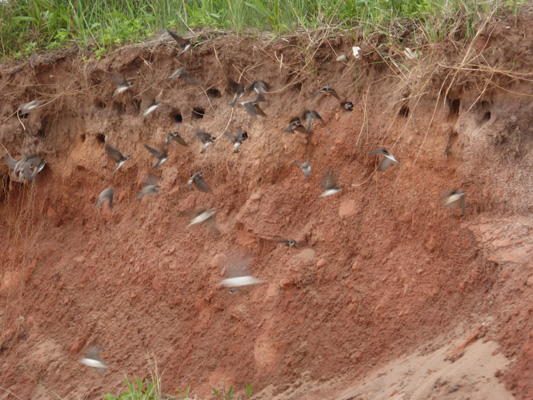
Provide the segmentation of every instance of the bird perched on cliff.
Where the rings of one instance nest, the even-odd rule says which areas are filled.
[[[187,143],[184,140],[181,136],[177,131],[173,132],[170,132],[167,136],[165,142],[168,145],[170,145],[172,141],[173,140],[183,146],[188,147]]]
[[[132,87],[133,83],[134,82],[128,81],[126,80],[123,75],[116,73],[111,74],[111,79],[118,87],[115,91],[113,95],[114,98],[118,94],[122,93],[131,87]]]
[[[191,39],[186,39],[178,35],[174,32],[170,30],[167,30],[168,34],[176,41],[180,50],[176,57],[177,58],[191,47],[192,43]]]
[[[25,117],[29,115],[29,111],[39,106],[39,105],[43,103],[43,100],[38,100],[38,99],[30,102],[26,104],[20,106],[18,112],[19,117]]]
[[[296,241],[292,239],[280,238],[282,239],[276,239],[276,241],[283,244],[287,247],[293,248],[302,246],[306,244],[305,242]]]
[[[466,193],[464,190],[460,190],[456,188],[453,188],[442,195],[440,199],[444,199],[441,204],[447,207],[457,207],[459,204],[461,208],[461,216],[465,215],[466,201]]]
[[[310,177],[311,171],[311,167],[309,163],[310,162],[307,162],[301,163],[295,160],[295,164],[300,166],[302,169],[305,177],[308,178]]]
[[[155,98],[153,94],[149,92],[146,92],[142,95],[141,108],[142,109],[146,110],[143,112],[143,117],[145,117],[154,111],[159,107],[161,103],[160,102],[155,100]]]
[[[143,187],[143,188],[137,197],[137,199],[141,199],[146,195],[150,195],[154,196],[158,194],[159,192],[159,187],[156,183],[156,179],[154,177],[150,176],[146,181],[144,186]]]
[[[289,125],[285,130],[284,132],[287,133],[292,133],[296,130],[300,132],[305,133],[306,131],[304,126],[303,128],[302,122],[299,120],[301,119],[295,119],[291,121]]]
[[[178,78],[191,85],[197,86],[201,86],[201,83],[191,75],[183,68],[180,68],[174,72],[169,78],[170,79]]]
[[[98,196],[96,200],[96,205],[95,203],[96,208],[101,208],[106,199],[107,201],[108,199],[108,205],[111,210],[113,203],[114,190],[110,187],[105,189],[98,195]]]
[[[266,116],[266,115],[259,105],[255,100],[248,100],[250,101],[240,102],[240,103],[245,109],[250,116],[255,117],[258,115],[262,116]]]
[[[128,155],[124,156],[119,150],[113,147],[108,144],[105,145],[105,150],[108,154],[109,158],[111,158],[116,164],[116,166],[113,172],[113,175],[130,157],[130,155]]]
[[[155,149],[145,144],[144,143],[145,148],[153,155],[155,156],[157,160],[153,167],[154,168],[156,169],[167,160],[168,156],[168,152],[165,148],[158,150]]]
[[[344,109],[345,111],[349,111],[349,112],[353,111],[353,108],[354,106],[352,102],[344,102],[340,104]]]
[[[322,194],[318,196],[319,198],[329,196],[337,193],[342,190],[342,187],[337,186],[336,182],[336,178],[335,174],[333,170],[329,170],[327,174],[323,177],[322,182],[322,186],[324,190]]]
[[[314,110],[306,110],[303,115],[304,119],[307,123],[306,130],[307,133],[311,130],[311,126],[314,119],[318,119],[323,122],[323,120],[321,116]]]
[[[237,101],[245,94],[246,90],[244,86],[239,83],[235,82],[232,78],[228,78],[228,83],[233,94],[234,94],[234,98],[230,104],[231,107],[234,107]]]
[[[234,144],[233,152],[238,153],[238,149],[243,142],[248,138],[248,136],[247,132],[242,132],[242,128],[238,128],[238,132],[236,136],[231,133],[226,131],[224,132],[225,136]]]
[[[324,86],[314,93],[313,92],[312,96],[309,98],[312,99],[318,95],[318,94],[323,93],[325,94],[334,96],[337,100],[341,100],[340,99],[337,93],[332,87],[328,86]]]
[[[256,102],[266,102],[266,98],[264,96],[264,91],[269,88],[268,87],[267,83],[264,81],[254,81],[250,87],[249,90],[253,90],[257,93]]]
[[[205,153],[207,147],[213,143],[216,139],[216,137],[212,136],[208,132],[201,130],[196,133],[196,138],[202,142],[203,146],[200,152],[201,154]]]
[[[378,171],[383,171],[387,169],[392,163],[399,165],[398,161],[396,159],[388,150],[384,149],[378,149],[373,151],[372,151],[368,154],[379,154],[384,156],[383,160],[382,161],[378,167]]]
[[[188,181],[186,185],[189,189],[193,183],[199,191],[206,192],[206,193],[211,191],[209,187],[203,178],[203,172],[199,172],[195,173]]]

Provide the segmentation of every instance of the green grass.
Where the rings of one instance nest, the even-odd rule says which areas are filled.
[[[119,44],[140,41],[163,28],[175,29],[179,32],[203,29],[219,29],[242,33],[252,28],[256,31],[266,30],[281,34],[300,28],[313,29],[332,25],[345,28],[360,27],[366,32],[380,31],[389,32],[393,26],[402,28],[402,24],[416,24],[417,29],[426,30],[428,41],[437,41],[443,38],[449,28],[461,20],[467,27],[467,33],[472,35],[477,19],[494,11],[517,15],[526,0],[296,0],[60,0],[8,0],[7,4],[0,2],[0,57],[23,58],[38,50],[52,50],[71,44],[94,51],[97,57]]]

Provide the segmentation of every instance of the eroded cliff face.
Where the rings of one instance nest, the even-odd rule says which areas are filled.
[[[165,392],[191,384],[194,393],[203,398],[224,381],[240,390],[251,383],[258,398],[339,398],[339,392],[386,363],[424,347],[428,352],[481,326],[484,336],[496,341],[511,364],[497,376],[521,399],[533,395],[531,364],[533,344],[532,299],[532,218],[531,46],[533,24],[517,20],[510,26],[490,26],[473,42],[424,48],[414,61],[376,35],[363,42],[335,36],[314,38],[311,45],[295,38],[268,43],[260,40],[204,37],[199,45],[176,60],[177,48],[166,38],[120,49],[99,62],[68,56],[47,60],[37,57],[19,68],[2,67],[0,143],[15,158],[32,153],[47,159],[46,167],[32,184],[11,183],[7,167],[1,167],[1,307],[0,375],[5,399],[13,393],[22,398],[95,398],[123,387],[122,376],[147,377],[150,357],[157,361]],[[227,77],[247,84],[264,79],[269,85],[262,108],[267,117],[250,117],[240,105],[231,109]],[[244,266],[265,284],[230,292],[218,284],[235,266]],[[189,146],[171,145],[167,162],[157,169],[144,144],[156,147],[176,128]],[[283,133],[290,121],[308,109],[315,109],[324,120],[313,122],[311,133]],[[91,344],[99,345],[109,372],[101,375],[77,362]],[[453,186],[466,191],[466,213],[440,206],[440,196]],[[215,208],[217,233],[205,226],[187,227],[195,210]],[[321,177],[332,168],[342,192],[319,199]],[[103,146],[107,143],[132,156],[115,174]],[[387,147],[400,163],[376,173],[379,157],[368,152]],[[95,198],[106,186],[115,188],[115,206],[95,209]],[[201,170],[212,193],[185,189],[188,178]],[[181,65],[203,84],[201,88],[167,77]],[[309,96],[326,84],[335,88],[341,100],[354,103],[353,112],[346,111],[334,96]],[[119,72],[134,83],[130,89],[115,97],[111,72]],[[159,196],[135,199],[150,174],[158,180]],[[219,138],[203,155],[194,134],[201,128]],[[23,119],[16,118],[16,107],[38,97],[46,102]],[[223,131],[236,132],[240,126],[249,135],[237,154]],[[149,92],[163,104],[143,119],[143,100]],[[294,391],[303,382],[337,382],[327,390]],[[311,177],[306,179],[294,160],[311,162]],[[275,239],[294,239],[299,245],[289,248]],[[351,54],[354,44],[362,47],[358,60]],[[335,61],[343,53],[348,61]]]

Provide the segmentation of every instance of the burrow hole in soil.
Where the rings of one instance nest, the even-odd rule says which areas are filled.
[[[193,119],[201,119],[204,117],[205,111],[203,108],[193,108],[192,115]]]
[[[206,90],[207,95],[214,98],[220,98],[221,96],[221,92],[217,89],[213,88]]]
[[[456,116],[459,114],[460,106],[460,99],[452,99],[450,103],[450,115],[452,116]]]
[[[82,143],[85,142],[86,138],[86,135],[85,134],[81,134],[80,137]]]
[[[97,134],[96,138],[99,143],[105,143],[105,135],[103,134]]]
[[[174,111],[171,115],[171,119],[176,123],[182,123],[183,120],[182,115],[179,111]]]
[[[409,114],[409,109],[408,105],[404,104],[400,109],[399,111],[399,115],[402,117],[407,118]]]
[[[101,110],[106,108],[107,107],[106,103],[100,100],[96,100],[95,102],[95,106],[96,108]]]
[[[491,119],[491,113],[492,112],[488,111],[487,112],[486,111],[481,119],[480,123],[483,124],[487,122]]]

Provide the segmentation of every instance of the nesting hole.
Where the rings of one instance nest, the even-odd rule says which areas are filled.
[[[107,107],[106,103],[100,100],[96,100],[95,102],[95,106],[96,108],[101,110],[106,108]]]
[[[103,134],[97,134],[96,139],[99,143],[105,143],[105,135]]]
[[[452,99],[450,103],[450,115],[452,116],[456,116],[459,114],[460,106],[460,99]]]
[[[219,98],[221,97],[221,93],[218,89],[214,88],[211,88],[206,91],[206,92],[208,96],[215,98]]]
[[[399,115],[402,117],[407,118],[409,114],[409,109],[408,105],[404,104],[400,109],[399,111]]]
[[[205,111],[203,108],[193,108],[192,115],[193,119],[201,119],[204,117]]]
[[[481,119],[480,123],[483,124],[487,122],[491,119],[491,113],[492,112],[488,111],[486,112],[485,112]]]
[[[81,134],[80,137],[82,143],[85,142],[86,138],[86,135],[85,134]]]
[[[172,113],[171,116],[172,121],[176,123],[182,123],[183,120],[182,115],[179,111],[176,111]]]

